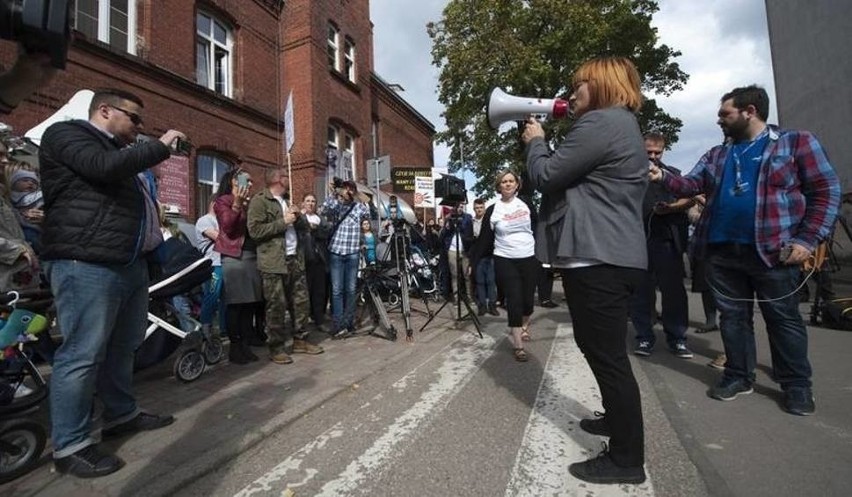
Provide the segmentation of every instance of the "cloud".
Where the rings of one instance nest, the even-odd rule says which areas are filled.
[[[683,170],[690,170],[704,152],[721,141],[721,132],[715,123],[721,95],[736,87],[755,83],[766,88],[770,98],[770,121],[776,115],[774,82],[773,78],[764,4],[762,0],[719,0],[715,2],[688,2],[665,0],[659,3],[661,8],[652,22],[658,29],[661,42],[683,53],[676,61],[691,76],[683,91],[668,97],[656,96],[659,106],[684,122],[678,141],[666,155],[666,161]]]
[[[658,104],[669,113],[683,120],[684,125],[678,141],[666,155],[667,162],[688,171],[705,151],[721,141],[721,133],[715,122],[720,96],[734,87],[755,83],[765,87],[770,95],[770,121],[776,122],[775,94],[768,37],[764,0],[725,0],[703,1],[660,0],[660,10],[652,19],[662,42],[683,53],[676,61],[691,76],[683,91],[668,97],[656,96]],[[387,81],[400,84],[407,90],[401,95],[440,130],[444,128],[437,96],[438,70],[431,63],[431,41],[425,31],[426,22],[440,20],[446,0],[421,0],[417,2],[394,0],[371,0],[371,18],[374,24],[374,62],[376,72]],[[435,166],[447,165],[449,153],[445,146],[435,146]]]

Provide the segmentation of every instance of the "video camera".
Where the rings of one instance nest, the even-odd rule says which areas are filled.
[[[439,205],[455,205],[466,199],[465,180],[449,175],[442,175],[440,179],[435,180],[434,185],[435,196],[443,199]]]
[[[19,42],[28,53],[44,53],[50,56],[52,66],[58,69],[65,69],[70,38],[70,0],[0,0],[0,38]]]

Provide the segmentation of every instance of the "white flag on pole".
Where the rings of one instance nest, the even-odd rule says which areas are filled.
[[[290,152],[293,146],[295,139],[294,121],[293,100],[293,94],[291,89],[288,97],[284,113],[285,135],[285,140],[286,152]]]

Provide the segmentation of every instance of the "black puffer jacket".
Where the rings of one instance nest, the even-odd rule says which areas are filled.
[[[137,174],[167,159],[170,154],[168,147],[156,140],[122,150],[117,143],[86,121],[65,121],[50,126],[43,135],[39,155],[45,206],[45,217],[42,238],[43,246],[42,259],[74,259],[89,262],[112,264],[126,264],[137,258],[142,244],[144,217],[144,194],[135,178]]]

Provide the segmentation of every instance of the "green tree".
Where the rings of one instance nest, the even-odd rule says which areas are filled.
[[[657,30],[650,25],[653,14],[659,10],[654,0],[449,0],[440,22],[427,24],[427,29],[433,43],[432,51],[433,63],[440,69],[439,100],[445,107],[444,118],[447,129],[439,134],[438,140],[451,146],[451,171],[464,167],[474,172],[479,179],[472,189],[481,193],[490,189],[490,180],[499,169],[524,163],[516,129],[496,132],[489,127],[485,111],[488,98],[493,87],[501,87],[510,94],[551,98],[555,96],[568,97],[572,72],[584,61],[597,56],[627,56],[635,63],[642,77],[642,91],[666,95],[681,89],[688,77],[673,60],[681,53],[658,43]],[[682,124],[680,120],[663,112],[653,100],[647,100],[639,116],[643,130],[657,129],[666,136],[669,144],[675,143]],[[566,134],[570,123],[565,120],[551,120],[544,126],[549,137],[556,143]],[[460,162],[461,149],[465,163]]]

